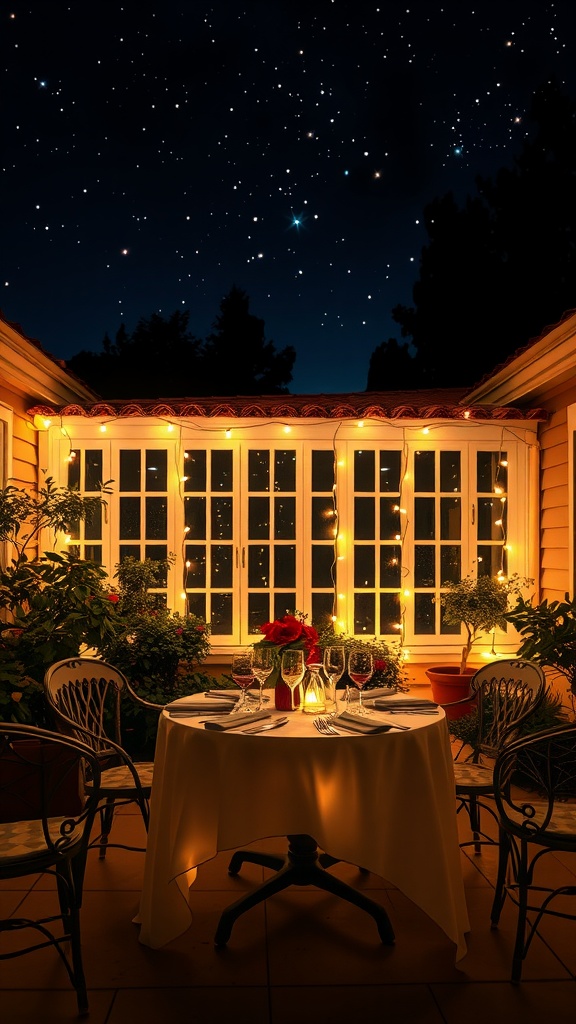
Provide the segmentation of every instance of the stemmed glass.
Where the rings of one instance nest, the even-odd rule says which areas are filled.
[[[297,685],[299,685],[304,677],[305,671],[304,651],[291,649],[283,652],[281,664],[281,673],[283,681],[287,684],[290,689],[291,695],[291,711],[295,711],[294,702],[294,692]]]
[[[345,671],[345,647],[338,645],[336,646],[328,646],[324,651],[323,664],[324,672],[328,680],[330,688],[330,697],[334,705],[333,715],[337,714],[337,684]]]
[[[232,714],[238,711],[247,712],[252,712],[253,709],[249,705],[247,698],[247,689],[254,683],[255,675],[253,668],[253,657],[252,652],[246,652],[234,655],[232,659],[231,672],[233,680],[241,688],[241,696],[240,700],[234,708]]]
[[[253,656],[252,665],[253,673],[259,684],[259,699],[258,710],[261,710],[263,706],[263,689],[266,682],[273,670],[275,665],[275,651],[270,647],[263,647],[255,646],[253,649]]]
[[[355,713],[359,715],[371,715],[372,711],[367,709],[362,702],[362,690],[365,684],[369,681],[373,674],[374,669],[372,652],[359,648],[355,648],[349,653],[348,672],[351,679],[358,689],[359,693],[358,707]]]

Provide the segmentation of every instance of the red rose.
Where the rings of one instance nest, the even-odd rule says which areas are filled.
[[[374,672],[380,672],[386,670],[387,664],[384,660],[374,659]]]
[[[119,595],[112,593],[107,595],[108,599],[111,603],[117,603],[119,599]]]
[[[283,646],[303,638],[305,628],[302,622],[295,617],[290,615],[285,615],[282,619],[278,619],[264,624],[259,628],[263,632],[267,641],[277,646]]]

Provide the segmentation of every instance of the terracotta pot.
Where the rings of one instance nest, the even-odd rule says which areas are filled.
[[[426,669],[426,675],[430,681],[433,700],[439,704],[445,704],[462,699],[468,695],[470,678],[475,674],[477,668],[467,668],[462,674],[458,666],[439,666]],[[457,719],[471,712],[473,704],[465,702],[457,708],[446,709],[446,715],[448,719]]]

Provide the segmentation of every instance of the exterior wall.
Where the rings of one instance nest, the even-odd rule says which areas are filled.
[[[541,449],[540,473],[541,509],[540,532],[540,597],[549,601],[562,600],[573,588],[573,530],[571,464],[571,430],[568,423],[568,408],[576,402],[576,382],[570,381],[539,397],[539,404],[550,412],[549,421],[540,427],[539,438]]]

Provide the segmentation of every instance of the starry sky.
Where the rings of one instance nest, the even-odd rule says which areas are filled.
[[[52,354],[65,360],[85,348],[99,351],[106,332],[113,338],[121,322],[131,331],[142,317],[188,310],[190,330],[201,339],[210,333],[223,296],[235,285],[249,295],[251,312],[265,321],[266,340],[297,349],[291,393],[363,391],[371,352],[383,341],[401,335],[390,314],[395,304],[410,304],[425,234],[421,219],[425,204],[451,190],[460,202],[475,189],[475,177],[511,165],[530,127],[527,117],[532,92],[552,74],[569,96],[576,97],[576,3],[541,0],[192,0],[0,1],[0,311]]]

